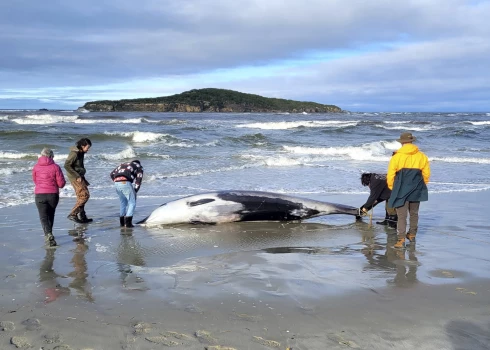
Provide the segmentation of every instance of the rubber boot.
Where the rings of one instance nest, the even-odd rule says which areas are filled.
[[[75,222],[76,223],[83,223],[83,221],[82,221],[78,218],[77,214],[71,214],[67,216],[68,219]]]
[[[129,217],[124,217],[124,219],[125,227],[130,228],[134,227],[134,225],[132,223],[132,219],[133,217],[131,216]]]
[[[377,224],[382,225],[388,225],[389,223],[390,215],[389,217],[388,213],[385,214],[385,218],[383,221],[379,221],[375,223]]]
[[[125,226],[125,220],[124,216],[120,216],[120,226],[123,227]]]
[[[87,218],[85,211],[83,211],[78,214],[79,220],[83,223],[89,223],[93,222],[93,219],[91,219]]]
[[[395,215],[388,216],[388,220],[387,218],[388,223],[388,227],[396,229],[397,228],[397,224],[398,216],[396,215]]]

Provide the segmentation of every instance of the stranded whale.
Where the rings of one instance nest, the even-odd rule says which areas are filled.
[[[268,192],[250,191],[220,191],[189,196],[166,203],[156,209],[146,218],[138,223],[147,226],[188,223],[198,223],[209,224],[245,221],[296,221],[324,215],[336,214],[359,215],[359,209],[354,207]]]

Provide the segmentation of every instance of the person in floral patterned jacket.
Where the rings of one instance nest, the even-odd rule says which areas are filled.
[[[132,220],[136,204],[137,193],[140,189],[143,178],[143,168],[139,160],[131,160],[133,161],[123,163],[116,167],[110,174],[110,176],[115,185],[116,191],[120,200],[120,226],[129,228],[133,227]]]

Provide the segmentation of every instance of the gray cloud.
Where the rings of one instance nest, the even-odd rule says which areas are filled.
[[[312,52],[359,51],[357,55],[284,71],[285,76],[212,84],[239,90],[275,92],[280,97],[308,96],[344,102],[349,106],[362,105],[362,101],[389,101],[399,95],[400,102],[410,96],[417,97],[417,91],[431,86],[435,95],[459,91],[462,96],[478,87],[489,89],[483,80],[490,73],[482,57],[490,55],[487,39],[490,35],[490,3],[459,0],[437,0],[426,2],[411,0],[396,3],[392,1],[290,0],[274,1],[239,0],[226,2],[217,0],[141,1],[120,0],[116,2],[87,0],[75,2],[49,0],[38,2],[18,0],[0,3],[0,44],[2,48],[0,71],[0,94],[6,99],[6,89],[31,89],[36,88],[92,86],[179,75],[185,79],[211,70],[279,63],[285,60],[300,59]],[[80,98],[96,99],[102,91],[84,91],[74,88],[69,90]],[[55,98],[70,100],[74,96],[60,95]],[[424,97],[432,96],[432,92],[425,92]]]

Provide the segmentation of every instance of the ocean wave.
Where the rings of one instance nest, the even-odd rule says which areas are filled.
[[[130,124],[151,123],[158,123],[155,121],[151,121],[145,118],[132,118],[130,119],[78,119],[74,121],[74,123],[81,124]]]
[[[22,167],[18,168],[1,168],[0,171],[0,176],[8,176],[13,175],[19,173],[25,172],[29,172],[33,169],[32,168],[26,167]]]
[[[394,142],[389,142],[381,141],[367,144],[360,146],[350,146],[328,147],[315,147],[293,146],[283,146],[283,149],[290,153],[295,154],[307,155],[328,156],[324,160],[333,159],[343,159],[358,160],[362,161],[366,160],[373,161],[388,161],[391,157],[391,150],[398,149],[399,145],[395,149],[394,144]]]
[[[167,159],[171,159],[171,156],[167,154],[161,154],[150,152],[146,152],[148,153],[141,153],[141,158],[150,158]]]
[[[125,137],[133,139],[132,140],[132,141],[137,143],[154,142],[163,139],[166,137],[171,137],[171,135],[167,134],[156,133],[150,132],[145,132],[136,131],[132,132],[104,132],[105,135],[114,136],[112,135]]]
[[[431,161],[439,162],[454,163],[467,163],[486,164],[490,164],[490,158],[473,158],[453,157],[429,157],[430,162]]]
[[[282,130],[298,128],[302,127],[307,128],[320,128],[324,127],[335,128],[343,128],[353,126],[357,126],[360,121],[343,121],[334,120],[330,121],[305,121],[283,122],[275,122],[255,123],[243,124],[235,126],[238,128],[248,128],[270,130]]]
[[[466,122],[476,126],[485,125],[490,125],[490,121],[468,121]]]
[[[443,193],[464,192],[480,192],[490,190],[490,184],[465,183],[440,182],[431,182],[428,184],[429,192],[432,193]]]
[[[18,118],[10,119],[10,121],[17,124],[28,125],[41,125],[45,124],[66,123],[71,123],[76,121],[78,117],[77,115],[73,116],[67,116],[47,114],[42,114],[38,115],[27,115],[22,118]]]
[[[38,155],[33,153],[22,153],[10,152],[6,152],[0,151],[0,158],[9,159],[37,159],[38,157]]]
[[[448,127],[444,125],[428,124],[424,126],[417,126],[412,124],[408,125],[404,124],[404,125],[397,126],[397,125],[393,126],[389,126],[382,124],[377,124],[376,127],[381,128],[387,130],[397,130],[410,131],[427,132],[425,131],[439,130],[447,128]]]
[[[13,197],[7,198],[1,198],[0,201],[0,208],[4,208],[22,205],[34,203],[34,196],[31,196],[27,197],[17,197],[11,198]]]
[[[182,125],[187,124],[187,120],[179,119],[172,119],[170,120],[161,120],[157,122],[157,124],[162,125]]]
[[[233,171],[247,169],[247,168],[252,168],[260,166],[256,164],[246,164],[239,166],[233,166],[214,169],[206,169],[191,171],[181,172],[177,173],[163,174],[155,174],[155,179],[176,178],[185,177],[198,176],[209,173],[216,173]]]
[[[282,167],[304,165],[308,162],[306,159],[292,158],[288,156],[271,156],[249,155],[241,155],[240,158],[253,161],[255,166],[259,166]]]
[[[243,135],[236,137],[225,137],[225,140],[231,141],[234,144],[239,144],[237,143],[248,145],[263,145],[267,143],[267,138],[264,134],[260,133],[255,133],[257,134],[249,134]]]
[[[136,158],[136,153],[132,147],[128,146],[127,148],[115,154],[105,153],[97,155],[96,157],[108,160],[122,160],[127,159]]]
[[[31,136],[36,135],[39,133],[37,131],[21,130],[1,130],[0,132],[0,136],[6,138],[16,138],[16,139],[25,137],[26,136]]]

